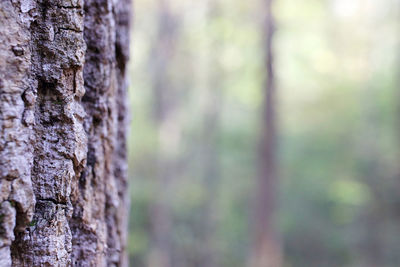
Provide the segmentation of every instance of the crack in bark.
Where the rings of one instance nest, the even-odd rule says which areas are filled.
[[[55,200],[57,199],[47,198],[39,198],[35,200],[38,202],[40,201],[45,202],[50,202],[57,205],[62,205],[67,206],[67,203],[66,202],[62,202]]]
[[[58,27],[58,31],[59,30],[57,33],[59,33],[60,29],[61,30],[70,31],[78,33],[82,33],[83,32],[82,30],[78,30],[73,28],[62,27]]]

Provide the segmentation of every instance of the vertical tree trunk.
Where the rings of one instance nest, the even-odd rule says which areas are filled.
[[[172,260],[172,213],[170,203],[170,196],[174,175],[176,175],[176,162],[174,152],[176,149],[174,140],[179,139],[180,131],[180,124],[175,116],[177,112],[177,106],[173,99],[174,90],[170,71],[171,62],[174,56],[175,44],[177,36],[177,26],[168,0],[161,0],[159,5],[157,37],[152,53],[154,57],[152,61],[152,75],[154,95],[154,118],[158,139],[158,146],[154,158],[156,166],[155,185],[155,189],[156,195],[151,207],[151,235],[152,249],[149,256],[148,262],[149,267],[173,267]]]
[[[281,260],[281,250],[276,229],[274,224],[276,211],[277,182],[276,136],[275,94],[275,77],[273,65],[273,57],[272,44],[274,29],[274,22],[271,8],[272,4],[272,0],[265,0],[266,10],[264,23],[265,47],[266,58],[265,56],[266,79],[264,95],[265,95],[263,108],[260,146],[259,163],[259,175],[256,188],[255,204],[254,209],[253,242],[252,250],[250,260],[250,267],[278,267],[282,265]]]
[[[202,55],[204,58],[205,64],[203,72],[205,101],[203,113],[203,125],[201,142],[199,143],[200,147],[203,171],[203,181],[206,195],[201,212],[203,218],[200,227],[201,234],[200,238],[201,246],[199,266],[206,267],[215,267],[219,266],[217,239],[217,212],[216,204],[218,196],[221,176],[220,163],[220,155],[218,147],[218,138],[220,130],[223,93],[222,86],[222,82],[224,74],[218,57],[222,53],[221,44],[216,40],[216,36],[211,35],[207,37],[207,41],[201,49],[203,50]],[[204,20],[211,24],[214,19],[218,19],[220,15],[220,7],[217,1],[204,1],[205,9]]]
[[[0,266],[126,266],[125,245],[127,211],[125,133],[126,126],[125,81],[126,64],[128,57],[129,0],[14,0],[0,2],[0,180],[1,185],[0,196]]]
[[[204,201],[204,206],[202,212],[203,216],[203,220],[201,223],[202,236],[200,240],[202,244],[201,263],[201,267],[214,267],[218,266],[218,253],[216,250],[216,225],[217,223],[215,203],[217,199],[220,176],[220,161],[218,147],[218,138],[220,114],[221,96],[220,88],[213,88],[215,91],[214,98],[209,98],[206,112],[205,113],[203,135],[203,152],[204,180],[204,186],[207,193],[207,197]],[[218,87],[220,83],[216,83],[213,85]]]

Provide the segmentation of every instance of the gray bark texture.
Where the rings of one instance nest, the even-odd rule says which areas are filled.
[[[129,0],[0,0],[0,9],[0,266],[128,266],[125,250],[127,223],[127,171],[125,141],[126,119],[126,85],[125,78],[128,55],[130,6]]]

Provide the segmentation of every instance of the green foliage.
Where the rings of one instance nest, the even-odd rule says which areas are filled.
[[[276,0],[274,6],[277,24],[274,42],[274,50],[278,97],[277,106],[280,178],[278,223],[283,239],[285,266],[303,267],[316,266],[365,266],[373,260],[376,266],[400,267],[399,241],[400,227],[398,221],[400,197],[398,176],[399,140],[398,46],[398,4],[393,1],[300,0],[295,2],[287,0]],[[131,99],[133,117],[129,144],[131,187],[131,210],[129,251],[133,266],[147,266],[153,245],[151,229],[151,208],[160,193],[165,192],[173,223],[170,235],[173,258],[183,267],[203,266],[206,231],[204,224],[209,219],[213,225],[212,237],[207,245],[213,248],[218,266],[241,267],[246,264],[250,245],[250,208],[257,171],[257,152],[264,77],[264,49],[261,22],[263,11],[262,1],[219,0],[215,1],[167,1],[178,26],[178,35],[165,47],[174,51],[168,60],[167,85],[173,113],[167,121],[166,148],[164,152],[160,123],[154,117],[155,96],[154,87],[157,78],[151,75],[157,61],[154,48],[158,41],[159,0],[137,0],[133,44]],[[166,159],[173,172],[167,188],[158,188],[157,162],[161,158]],[[215,163],[216,171],[208,178],[209,158]],[[218,104],[215,113],[208,117],[214,100]],[[210,118],[214,116],[217,122],[213,128],[209,128]],[[212,212],[206,213],[211,202]]]

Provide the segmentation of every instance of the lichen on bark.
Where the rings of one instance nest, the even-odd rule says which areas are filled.
[[[129,0],[36,0],[0,1],[0,231],[0,266],[126,266],[125,245],[127,201],[126,192],[126,161],[125,142],[126,114],[125,93],[126,89],[125,72],[128,56]]]

